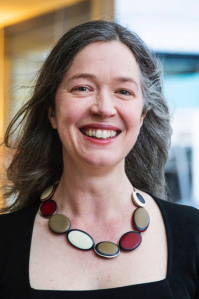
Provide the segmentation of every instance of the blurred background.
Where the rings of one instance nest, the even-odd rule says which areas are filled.
[[[169,157],[165,170],[171,199],[175,202],[199,207],[199,81],[199,0],[193,0],[73,0],[37,0],[33,2],[26,0],[7,0],[0,2],[0,143],[2,140],[8,123],[31,93],[37,73],[53,46],[64,32],[75,25],[91,20],[101,19],[114,20],[134,31],[145,41],[150,48],[162,60],[164,71],[164,92],[168,100],[172,115],[173,137]],[[0,159],[4,161],[5,154],[1,146]],[[1,174],[4,169],[0,169]]]

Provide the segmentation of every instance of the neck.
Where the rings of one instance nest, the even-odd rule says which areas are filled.
[[[98,168],[82,169],[73,165],[64,165],[64,169],[60,183],[55,193],[54,198],[58,204],[59,211],[71,217],[75,217],[87,219],[107,219],[127,208],[131,202],[131,193],[133,190],[132,186],[127,177],[124,170],[124,160],[120,164],[110,169],[105,169],[104,167]]]

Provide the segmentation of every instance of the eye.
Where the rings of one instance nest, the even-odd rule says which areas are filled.
[[[133,95],[133,93],[127,90],[126,90],[121,89],[117,91],[116,92],[122,95],[127,95],[128,96]]]
[[[89,89],[89,88],[85,86],[78,86],[80,87],[76,87],[72,90],[83,92],[90,90]]]

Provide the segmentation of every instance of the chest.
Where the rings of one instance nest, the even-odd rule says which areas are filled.
[[[50,231],[45,220],[41,228],[41,222],[36,219],[33,232],[29,265],[29,275],[31,287],[37,289],[62,290],[87,290],[111,288],[148,282],[161,280],[165,279],[167,270],[167,243],[165,229],[161,214],[160,213],[153,217],[148,230],[142,234],[142,242],[138,248],[130,252],[122,252],[115,258],[111,259],[107,259],[99,257],[95,254],[94,250],[84,251],[79,250],[71,246],[68,242],[65,235],[56,235]]]

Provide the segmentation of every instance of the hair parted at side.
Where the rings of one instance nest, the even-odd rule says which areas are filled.
[[[126,172],[129,179],[134,187],[150,192],[155,195],[166,198],[166,188],[164,173],[164,166],[167,159],[171,133],[169,110],[165,99],[162,92],[162,73],[159,61],[151,53],[143,42],[138,36],[122,26],[114,22],[104,21],[95,21],[82,24],[75,27],[63,35],[51,52],[40,71],[32,96],[20,110],[16,115],[9,125],[5,135],[4,143],[6,147],[12,147],[12,139],[13,133],[16,128],[16,124],[20,123],[20,128],[17,139],[14,144],[15,148],[14,154],[10,165],[7,170],[7,178],[10,183],[4,191],[4,207],[0,210],[4,212],[17,210],[34,202],[47,186],[59,180],[63,172],[62,145],[57,132],[52,128],[48,118],[46,108],[50,106],[55,107],[55,95],[58,87],[77,54],[86,46],[91,43],[99,41],[109,42],[112,41],[119,41],[128,46],[134,55],[136,60],[139,65],[144,105],[143,113],[147,113],[136,143],[126,158]],[[15,198],[14,202],[7,204],[9,198]]]

